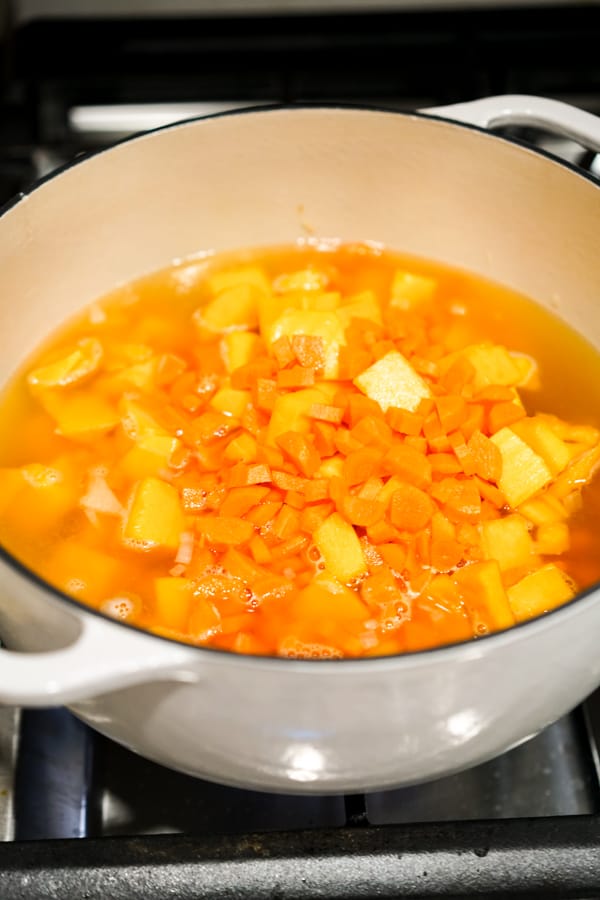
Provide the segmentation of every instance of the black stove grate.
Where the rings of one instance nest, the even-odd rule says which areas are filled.
[[[600,695],[598,691],[577,709],[523,745],[483,765],[429,784],[378,793],[328,796],[281,795],[239,790],[184,776],[147,761],[90,730],[64,709],[23,712],[15,800],[16,840],[0,844],[0,895],[3,900],[99,900],[107,897],[131,900],[218,898],[362,898],[390,897],[401,898],[600,898]]]

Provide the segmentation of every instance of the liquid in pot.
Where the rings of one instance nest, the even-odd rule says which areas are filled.
[[[30,357],[5,391],[0,404],[0,541],[9,552],[65,593],[114,617],[182,641],[245,653],[318,658],[393,654],[467,640],[512,626],[561,605],[600,578],[600,487],[594,475],[599,460],[600,356],[583,338],[531,300],[469,273],[368,245],[333,245],[258,248],[181,262],[122,286],[61,327]]]

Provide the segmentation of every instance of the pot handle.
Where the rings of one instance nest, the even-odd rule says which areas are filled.
[[[486,129],[507,125],[522,125],[540,128],[573,140],[585,147],[600,153],[600,118],[592,114],[564,102],[532,95],[498,95],[471,101],[439,107],[423,109],[423,113],[473,125]]]
[[[0,649],[0,704],[28,707],[45,707],[62,705],[96,696],[103,693],[148,681],[165,680],[195,681],[196,677],[191,666],[195,653],[191,648],[141,633],[129,628],[90,615],[81,619],[81,630],[73,643],[63,649],[40,652],[22,652]]]

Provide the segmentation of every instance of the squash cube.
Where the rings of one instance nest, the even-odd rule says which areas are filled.
[[[190,578],[176,577],[157,577],[154,582],[155,593],[154,604],[154,611],[159,623],[162,627],[181,632],[185,630],[191,611],[194,598],[195,580]]]
[[[340,632],[346,624],[355,630],[356,624],[369,620],[371,612],[356,593],[341,583],[327,571],[316,576],[313,581],[296,596],[292,602],[291,615],[301,623],[303,631],[306,626],[322,639],[330,639],[337,643],[335,639],[340,637]]]
[[[273,284],[273,289],[276,293],[303,292],[320,292],[328,285],[329,279],[325,272],[312,268],[308,268],[289,273],[283,273],[276,278]]]
[[[57,434],[76,440],[81,440],[85,441],[96,438],[113,430],[120,422],[119,414],[113,404],[102,396],[83,389],[75,389],[67,393],[56,393],[45,390],[42,400],[42,405],[55,421]]]
[[[358,318],[374,322],[380,326],[383,320],[380,306],[375,293],[371,290],[366,290],[356,295],[337,310],[337,316],[341,323],[344,330],[349,326],[352,318]]]
[[[431,392],[428,385],[414,369],[402,354],[397,351],[391,351],[377,361],[354,379],[354,384],[371,399],[377,402],[384,412],[393,407],[404,409],[414,412],[422,400],[431,396]]]
[[[569,528],[565,522],[554,522],[538,526],[535,536],[535,550],[538,554],[545,555],[559,555],[567,551],[570,545],[570,533]]]
[[[197,309],[193,317],[194,323],[199,327],[214,332],[225,332],[233,330],[252,330],[258,326],[258,306],[262,291],[252,284],[243,283],[229,288],[221,292],[212,300]]]
[[[222,387],[211,399],[210,406],[226,414],[240,419],[250,403],[252,398],[250,391],[240,390],[229,387]]]
[[[263,269],[257,266],[242,266],[242,267],[215,272],[207,277],[207,282],[209,289],[214,296],[223,292],[242,285],[250,285],[264,293],[269,293],[271,288],[269,280]]]
[[[142,405],[130,397],[124,396],[121,400],[118,407],[121,424],[126,434],[133,440],[138,442],[152,436],[160,435],[166,437],[170,437],[169,432],[159,424],[149,411],[145,409]]]
[[[557,474],[565,469],[571,458],[571,450],[563,440],[558,436],[544,419],[534,416],[524,418],[511,425],[512,430],[539,455],[543,458],[553,475]]]
[[[503,518],[484,521],[481,527],[483,548],[486,559],[493,559],[497,561],[501,571],[526,566],[530,563],[534,548],[527,520],[522,515],[513,514]]]
[[[390,306],[399,309],[408,311],[432,299],[437,288],[437,281],[432,278],[402,270],[397,270],[394,274],[391,285]]]
[[[364,574],[368,570],[359,539],[353,527],[338,513],[333,513],[318,527],[314,534],[314,541],[322,556],[327,571],[342,583],[348,582]]]
[[[523,378],[521,369],[509,352],[504,346],[487,342],[469,346],[461,352],[473,366],[475,370],[474,388],[479,389],[491,384],[511,386],[519,384]]]
[[[156,475],[168,466],[173,453],[181,447],[181,443],[177,438],[160,434],[149,434],[138,441],[120,460],[119,469],[130,478],[134,480],[152,475]]]
[[[257,441],[252,435],[247,432],[242,433],[230,441],[225,449],[224,454],[225,458],[231,462],[240,462],[247,463],[255,461],[257,457],[258,449]]]
[[[221,346],[223,358],[227,372],[230,373],[234,371],[252,360],[260,344],[260,339],[258,335],[254,333],[246,331],[233,331],[224,335]]]
[[[287,309],[272,322],[265,335],[266,340],[271,344],[283,336],[291,338],[295,335],[307,335],[315,337],[319,337],[323,340],[324,358],[323,377],[327,379],[336,379],[339,371],[339,347],[345,344],[344,326],[335,312],[312,310]]]
[[[511,608],[517,621],[525,621],[539,615],[565,603],[575,596],[576,590],[569,577],[555,565],[550,563],[527,575],[508,589],[507,594]]]
[[[145,550],[156,548],[175,550],[179,547],[181,533],[185,527],[185,520],[177,490],[172,485],[151,476],[141,480],[135,485],[128,512],[123,528],[123,542],[132,549]]]
[[[120,562],[108,554],[71,539],[59,544],[48,560],[40,566],[42,576],[59,589],[72,596],[87,602],[99,602],[110,597],[117,587],[121,568]]]
[[[511,627],[516,622],[503,585],[499,564],[494,560],[485,561],[472,563],[456,571],[452,577],[458,587],[462,599],[473,624],[476,633],[481,634],[490,631],[495,631]]]
[[[267,443],[276,447],[276,437],[288,431],[298,431],[306,433],[310,430],[309,412],[313,404],[321,404],[325,401],[323,393],[318,388],[308,388],[279,396],[276,398],[267,430]]]
[[[506,498],[509,504],[514,508],[530,498],[549,483],[552,479],[552,473],[543,458],[533,451],[529,445],[524,441],[509,427],[503,427],[489,439],[500,449],[502,460],[502,474],[498,482],[498,486]]]
[[[95,373],[101,364],[103,356],[103,347],[99,340],[87,337],[78,341],[76,346],[60,358],[30,372],[27,378],[28,385],[34,389],[57,388],[74,385]]]

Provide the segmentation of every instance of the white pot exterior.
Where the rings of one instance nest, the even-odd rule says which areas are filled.
[[[182,124],[125,143],[64,171],[15,204],[0,220],[0,335],[0,383],[45,335],[76,309],[119,284],[200,251],[287,243],[306,236],[375,242],[472,270],[527,293],[566,319],[600,348],[599,186],[563,165],[486,133],[436,118],[362,110],[316,108],[258,111]],[[42,652],[15,654],[0,650],[0,701],[34,705],[65,703],[94,727],[151,759],[194,775],[243,786],[288,792],[373,790],[421,781],[473,765],[501,752],[559,718],[600,684],[600,597],[596,591],[532,623],[461,646],[379,660],[299,661],[252,658],[186,647],[101,618],[48,589],[6,559],[0,559],[0,633],[11,649]],[[588,117],[593,139],[600,142],[600,127]]]

